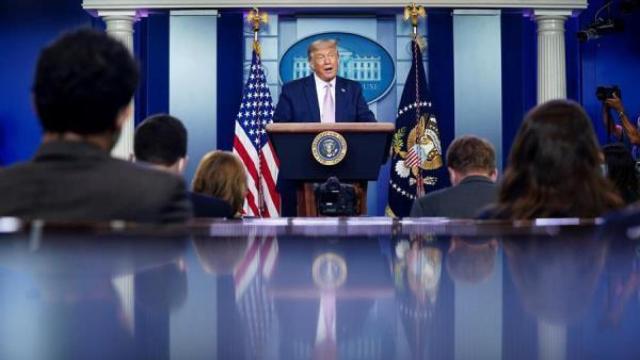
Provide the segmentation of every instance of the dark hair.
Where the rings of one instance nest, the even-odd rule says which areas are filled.
[[[497,238],[476,237],[472,239],[467,239],[457,236],[452,236],[450,248],[447,254],[446,263],[447,270],[454,281],[461,281],[469,283],[479,283],[487,279],[494,272],[498,245]]]
[[[589,117],[576,102],[564,100],[553,100],[535,107],[526,115],[513,143],[509,157],[509,163],[500,187],[495,216],[508,219],[530,219],[542,217],[597,217],[607,211],[620,207],[622,202],[610,183],[605,179],[600,169],[601,155]]]
[[[523,308],[538,319],[550,324],[569,325],[574,324],[582,319],[590,306],[606,262],[608,243],[601,238],[594,235],[588,229],[577,229],[564,232],[562,236],[521,236],[503,239],[503,244],[510,275],[520,297]]]
[[[136,129],[134,137],[134,152],[136,159],[155,164],[170,166],[180,159],[186,157],[187,145],[187,132],[184,126],[180,120],[172,116],[165,114],[158,114],[145,119]]]
[[[455,139],[448,148],[446,155],[447,166],[463,174],[466,174],[472,171],[481,171],[489,173],[494,172],[496,165],[495,152],[492,144],[485,140],[475,136],[467,135]]]
[[[32,90],[38,115],[45,131],[58,133],[71,132],[82,134],[98,134],[115,129],[118,113],[130,103],[138,82],[139,72],[137,64],[127,48],[119,41],[102,32],[89,29],[82,29],[67,33],[41,51],[37,64]]]
[[[629,150],[621,143],[614,143],[603,146],[603,150],[607,167],[607,176],[613,183],[626,204],[632,203],[638,200],[640,196],[639,180],[634,161]]]

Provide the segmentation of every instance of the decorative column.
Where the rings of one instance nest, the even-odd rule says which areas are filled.
[[[98,14],[106,24],[106,32],[113,37],[119,39],[133,54],[133,24],[138,18],[138,11],[134,10],[99,10]],[[125,122],[119,139],[112,151],[113,156],[124,159],[128,159],[133,152],[134,116],[133,110],[129,119]],[[134,103],[132,98],[132,111]]]
[[[138,12],[135,10],[99,10],[98,14],[106,24],[106,32],[111,36],[121,41],[133,55],[133,24],[138,18]],[[135,293],[134,284],[134,276],[131,274],[127,274],[111,279],[120,298],[126,318],[130,320],[127,325],[133,334],[135,330],[135,322],[131,319],[135,319],[134,308]],[[134,99],[131,100],[132,109],[131,114],[124,124],[118,141],[112,151],[112,156],[124,159],[129,159],[133,151],[134,117]]]
[[[538,63],[537,100],[538,104],[553,99],[559,99],[566,98],[566,70],[565,65],[566,59],[565,52],[564,27],[567,17],[571,15],[571,11],[567,10],[535,10],[534,15],[537,23],[538,41],[537,49],[538,51]]]

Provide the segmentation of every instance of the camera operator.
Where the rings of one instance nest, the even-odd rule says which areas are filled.
[[[622,101],[616,92],[612,92],[611,96],[607,96],[603,101],[602,113],[604,124],[607,129],[607,133],[609,137],[608,141],[612,141],[611,136],[615,137],[614,141],[623,143],[632,154],[634,160],[639,160],[640,132],[636,126],[630,122],[623,105]],[[622,124],[617,124],[611,117],[610,109],[614,109],[621,123]]]

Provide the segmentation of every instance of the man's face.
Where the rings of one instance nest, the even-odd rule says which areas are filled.
[[[322,45],[313,52],[311,58],[310,65],[312,69],[319,78],[326,82],[333,80],[336,76],[338,72],[339,56],[336,48],[329,45]]]

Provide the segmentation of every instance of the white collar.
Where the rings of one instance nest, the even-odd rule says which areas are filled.
[[[314,76],[316,87],[316,88],[320,89],[324,89],[324,87],[327,83],[331,84],[332,89],[335,89],[337,76],[332,79],[331,81],[327,82],[318,77],[319,76],[315,73],[314,72]]]

